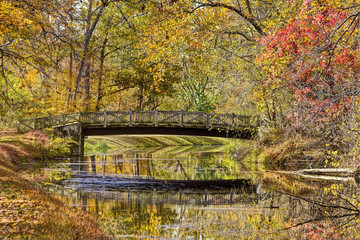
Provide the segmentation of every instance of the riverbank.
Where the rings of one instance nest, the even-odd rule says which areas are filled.
[[[66,143],[60,141],[64,140],[51,140],[45,135],[39,131],[31,132],[23,135],[19,135],[14,131],[9,130],[5,131],[0,131],[0,235],[1,239],[11,239],[15,238],[22,239],[108,239],[108,237],[100,227],[94,218],[87,213],[78,211],[65,206],[62,202],[49,195],[39,187],[39,183],[46,177],[39,170],[47,158],[59,154],[63,154],[66,149]]]
[[[285,170],[292,171],[309,168],[325,167],[325,158],[323,144],[314,138],[307,138],[299,136],[284,136],[284,134],[280,132],[270,133],[265,135],[260,139],[244,144],[240,144],[232,146],[232,151],[240,163],[241,162],[246,166],[248,170],[257,171],[268,170],[272,171]],[[328,167],[333,167],[329,161],[327,168]]]

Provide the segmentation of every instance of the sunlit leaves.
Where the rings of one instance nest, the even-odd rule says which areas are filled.
[[[343,24],[349,17],[348,12],[338,10],[331,6],[321,6],[305,1],[299,14],[279,29],[274,29],[274,35],[262,38],[261,42],[265,47],[263,52],[258,59],[267,78],[265,86],[273,85],[288,88],[295,97],[295,113],[289,115],[295,119],[309,120],[314,117],[320,121],[329,121],[328,117],[337,118],[343,113],[349,110],[349,105],[352,100],[357,84],[354,70],[359,68],[360,64],[357,58],[358,50],[353,48],[347,39],[352,36],[346,27],[354,28],[348,24]]]
[[[1,21],[0,30],[1,35],[0,40],[4,40],[5,36],[9,40],[13,40],[18,41],[14,38],[20,37],[23,33],[30,33],[31,31],[36,25],[35,20],[36,22],[36,16],[30,15],[26,10],[22,8],[17,4],[10,1],[0,1],[0,23]]]

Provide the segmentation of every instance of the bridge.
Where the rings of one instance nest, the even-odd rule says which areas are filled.
[[[24,132],[39,129],[52,128],[55,135],[62,136],[71,136],[79,143],[80,149],[80,154],[83,153],[83,140],[85,136],[103,135],[144,135],[148,134],[157,135],[189,135],[202,136],[225,137],[248,139],[254,138],[257,134],[257,130],[259,125],[259,119],[255,117],[233,114],[224,114],[197,112],[175,111],[136,111],[131,110],[127,111],[112,111],[90,112],[83,113],[81,112],[64,114],[57,116],[50,116],[24,120],[18,124],[18,132]]]

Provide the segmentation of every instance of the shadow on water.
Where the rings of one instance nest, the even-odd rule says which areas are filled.
[[[96,214],[105,228],[115,237],[121,239],[153,238],[170,239],[266,239],[353,239],[358,237],[359,225],[360,202],[358,198],[360,192],[353,178],[339,181],[335,178],[327,179],[312,178],[292,172],[272,172],[266,171],[248,172],[224,156],[220,147],[210,148],[171,147],[169,148],[127,149],[113,151],[109,154],[96,154],[86,155],[83,161],[61,163],[57,167],[73,173],[72,177],[53,184],[48,184],[46,189],[60,198],[69,206]]]

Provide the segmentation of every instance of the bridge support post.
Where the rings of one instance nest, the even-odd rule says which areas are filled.
[[[104,111],[104,126],[106,129],[107,125],[107,113],[105,109]]]
[[[129,121],[129,126],[131,127],[133,123],[133,112],[134,111],[130,110],[129,117],[130,118]]]
[[[158,127],[158,112],[156,109],[155,114],[155,127]]]
[[[180,126],[183,127],[184,127],[184,113],[182,109],[181,111],[180,122]]]
[[[82,133],[82,129],[79,131],[81,131],[78,143],[79,144],[78,147],[78,156],[80,161],[82,161],[84,158],[84,145],[85,137]]]
[[[70,145],[70,153],[72,157],[76,157],[80,158],[80,160],[83,158],[84,154],[84,140],[85,138],[82,130],[82,126],[81,123],[76,123],[72,124],[66,125],[59,127],[53,129],[53,133],[55,136],[64,137],[72,137],[73,139],[76,143]]]

